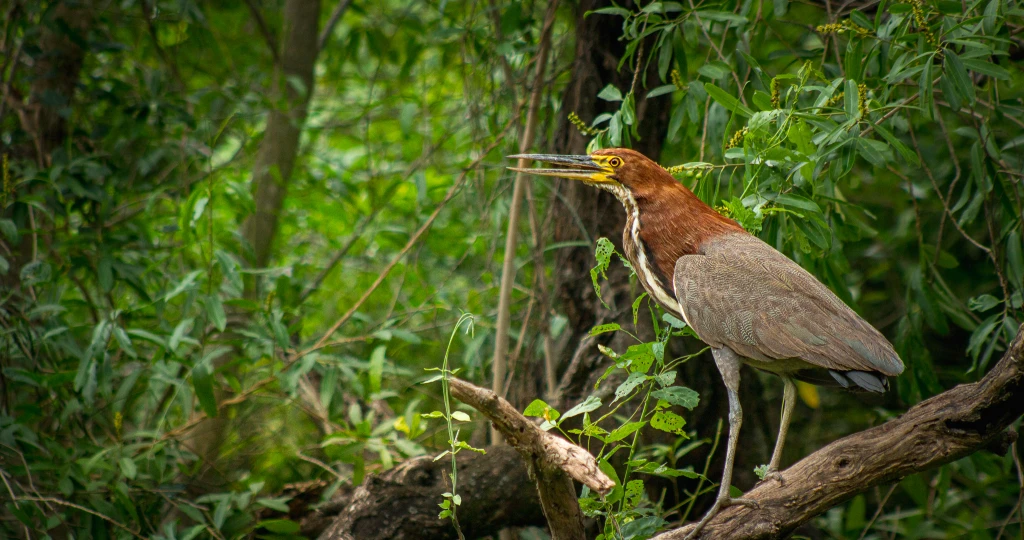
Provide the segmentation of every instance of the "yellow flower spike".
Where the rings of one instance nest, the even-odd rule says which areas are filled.
[[[858,85],[858,108],[861,115],[864,118],[867,114],[867,97],[868,89],[866,84],[862,83]]]

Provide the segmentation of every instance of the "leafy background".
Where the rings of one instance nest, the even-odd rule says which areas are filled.
[[[441,407],[439,385],[421,385],[441,363],[460,314],[475,313],[473,334],[456,333],[449,360],[462,377],[488,385],[512,183],[503,156],[517,151],[547,4],[542,2],[312,2],[10,1],[3,8],[2,197],[0,227],[0,469],[5,485],[0,535],[15,537],[226,537],[299,533],[287,514],[292,484],[319,479],[324,500],[409,457],[442,452],[450,436],[443,422],[419,417]],[[563,109],[585,3],[558,5],[540,103],[537,150],[551,149],[568,129],[594,147],[644,144],[661,149],[660,161],[699,196],[808,268],[891,339],[909,368],[885,399],[802,387],[786,462],[958,383],[979,379],[1017,331],[1024,287],[1021,227],[1024,127],[1021,6],[1012,0],[819,3],[778,1],[601,3],[589,14],[615,30],[602,38],[625,47],[616,67],[631,84],[600,85],[600,111]],[[814,520],[814,536],[835,538],[1004,538],[1022,535],[1020,449],[1003,456],[981,453],[858,497]],[[510,399],[523,408],[551,391],[541,374],[545,354],[563,371],[577,346],[566,339],[579,314],[559,303],[558,257],[570,252],[583,267],[621,265],[595,231],[558,243],[555,216],[573,212],[557,182],[531,181],[528,217],[521,223],[511,308]],[[609,345],[608,356],[653,354],[657,372],[629,380],[638,367],[617,362],[632,405],[599,419],[588,410],[576,437],[604,437],[606,447],[651,462],[602,460],[609,467],[708,471],[691,449],[711,447],[715,432],[652,419],[659,412],[688,419],[689,392],[663,405],[649,397],[663,386],[704,391],[720,384],[715,378],[659,378],[677,366],[654,346],[684,332],[643,299],[597,337],[635,332],[637,350]],[[609,536],[644,537],[683,518],[709,484],[696,479],[665,502],[653,486],[623,483],[618,501],[583,502]],[[291,74],[287,32],[300,3],[324,33],[308,78]],[[270,111],[307,114],[284,119],[299,135],[291,173],[261,162],[281,142]],[[249,232],[261,203],[260,177],[285,188],[270,236]],[[486,445],[486,427],[475,415],[462,431],[477,447]],[[641,140],[639,128],[659,113],[668,120],[653,140]],[[774,406],[781,391],[766,377],[761,397]],[[533,413],[551,418],[555,403],[531,406]],[[640,306],[658,328],[636,324]]]

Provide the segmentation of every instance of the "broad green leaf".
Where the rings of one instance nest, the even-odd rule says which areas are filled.
[[[650,425],[656,429],[678,435],[686,435],[682,428],[686,425],[685,418],[669,411],[657,411],[650,420]]]
[[[648,377],[643,372],[632,372],[624,382],[619,385],[615,391],[615,398],[613,402],[623,398],[630,394],[640,385],[646,381]]]
[[[211,367],[205,363],[200,363],[193,367],[191,375],[194,390],[198,399],[201,409],[210,417],[216,417],[218,413],[216,400],[214,392],[214,387]]]
[[[974,87],[965,67],[959,56],[952,49],[946,49],[945,54],[944,71],[946,76],[950,77],[953,87],[961,97],[969,103],[973,105],[975,101]]]
[[[206,307],[207,315],[209,319],[219,331],[224,331],[226,327],[226,315],[220,298],[216,295],[211,295],[206,297]]]
[[[621,329],[620,325],[617,323],[609,323],[595,326],[590,330],[589,335],[594,336],[606,333],[617,331]]]
[[[602,403],[599,397],[592,395],[587,397],[584,401],[578,404],[567,411],[560,417],[560,423],[567,419],[575,416],[593,411],[601,407]]]
[[[672,387],[664,388],[652,392],[652,397],[660,400],[664,400],[674,405],[681,406],[691,410],[699,404],[699,396],[697,392],[687,387],[673,386]]]
[[[746,107],[736,98],[729,94],[724,90],[710,82],[704,84],[703,87],[708,94],[717,102],[727,109],[748,118],[754,115],[753,111]]]
[[[647,421],[641,421],[637,422],[629,422],[615,429],[604,438],[604,442],[609,443],[619,441],[632,434],[646,425]]]
[[[623,96],[619,89],[612,85],[608,85],[599,92],[597,97],[604,100],[609,101],[623,101]]]

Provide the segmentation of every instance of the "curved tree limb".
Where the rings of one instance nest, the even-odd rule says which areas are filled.
[[[879,426],[845,437],[815,452],[782,472],[783,483],[763,482],[742,496],[759,502],[760,509],[738,506],[725,509],[705,526],[699,538],[767,539],[785,537],[804,522],[874,486],[895,481],[912,474],[931,469],[993,446],[1003,451],[1016,439],[1016,433],[1005,430],[1024,413],[1024,336],[1019,328],[1017,336],[999,363],[979,382],[961,385],[918,404],[899,417]],[[657,536],[656,540],[680,540],[693,528],[693,524]]]
[[[587,451],[551,433],[542,430],[492,391],[481,388],[453,377],[449,382],[452,395],[461,401],[475,408],[491,420],[495,428],[520,455],[527,464],[527,469],[535,480],[540,500],[553,540],[585,539],[583,516],[577,501],[577,494],[572,478],[602,494],[608,493],[614,486],[614,482],[599,469],[596,459]]]

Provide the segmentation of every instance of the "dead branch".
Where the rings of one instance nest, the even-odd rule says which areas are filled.
[[[371,476],[351,494],[342,496],[303,518],[303,533],[311,537],[319,534],[320,540],[376,540],[393,539],[448,540],[458,537],[449,519],[438,519],[441,494],[450,490],[450,462],[426,456],[409,460],[386,472]],[[507,527],[544,526],[544,519],[536,494],[521,458],[511,447],[487,447],[487,453],[462,452],[458,455],[459,491],[462,501],[459,512],[463,533],[468,538],[478,538],[494,534]]]
[[[783,483],[763,482],[742,496],[758,501],[760,509],[738,506],[725,509],[705,527],[699,538],[764,539],[784,538],[804,522],[874,486],[897,481],[906,476],[940,466],[984,449],[1004,452],[1016,438],[1016,433],[1006,429],[1024,414],[1024,339],[1019,328],[1017,336],[999,363],[979,382],[961,385],[918,404],[899,417],[879,426],[843,438],[806,457],[782,473]],[[689,525],[657,536],[656,540],[681,540],[693,525]]]
[[[596,459],[587,451],[551,433],[542,430],[508,403],[493,392],[454,378],[449,382],[452,395],[487,416],[509,444],[516,450],[527,464],[527,469],[535,480],[542,507],[553,539],[585,539],[583,516],[578,504],[573,479],[604,495],[614,487],[614,482],[599,469]]]

